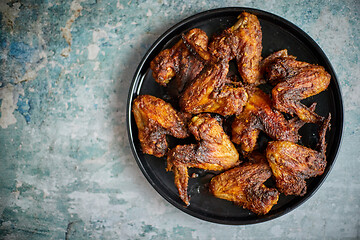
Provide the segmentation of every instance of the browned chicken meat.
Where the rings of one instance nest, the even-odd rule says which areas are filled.
[[[307,188],[306,183],[306,179],[320,175],[322,175],[326,166],[326,159],[325,152],[326,148],[325,139],[326,131],[330,123],[330,115],[324,123],[321,131],[320,132],[319,151],[314,150],[288,141],[279,141],[269,142],[266,151],[266,156],[276,180],[276,185],[279,191],[287,195],[294,195],[303,196],[306,192]]]
[[[203,70],[191,83],[185,90],[179,99],[179,103],[182,110],[189,113],[196,114],[203,112],[217,113],[225,116],[240,113],[247,100],[247,94],[244,88],[238,85],[238,82],[231,82],[227,76],[229,65],[228,63],[221,63],[213,65],[209,65],[203,69]]]
[[[273,73],[273,75],[271,78],[268,73],[267,75],[266,72],[271,72],[271,67],[274,61],[275,60],[279,58],[292,58],[296,59],[296,57],[291,55],[288,55],[288,53],[287,49],[283,49],[283,50],[278,51],[271,54],[267,57],[263,59],[260,63],[260,65],[261,73],[266,75],[266,78],[268,82],[272,84],[277,83],[273,81],[277,79],[277,75]]]
[[[206,62],[211,60],[211,56],[208,50],[208,37],[204,31],[194,28],[196,29],[190,30],[188,34],[182,34],[182,38],[184,43],[186,46],[191,52],[193,54],[202,61]]]
[[[197,52],[199,56],[206,58],[208,44],[208,38],[205,32],[196,28],[191,30],[185,35],[183,35],[183,39],[179,40],[172,48],[163,50],[150,62],[150,67],[153,72],[152,74],[156,82],[163,86],[167,86],[170,80],[174,78],[174,82],[172,86],[179,94],[186,84],[188,82],[195,78],[204,66],[202,62],[204,60],[193,54]]]
[[[210,54],[218,61],[223,61],[228,62],[233,59],[236,60],[239,73],[245,83],[257,85],[261,83],[262,77],[260,71],[260,66],[262,47],[262,35],[260,23],[258,19],[255,15],[246,12],[242,12],[238,17],[238,21],[231,27],[222,32],[219,36],[217,36],[210,42],[209,47]]]
[[[269,56],[274,59],[266,63],[265,69],[267,77],[271,83],[275,83],[276,85],[272,91],[273,102],[275,108],[282,112],[288,113],[292,115],[297,115],[302,120],[306,122],[317,123],[321,122],[325,119],[318,115],[299,101],[301,100],[317,94],[327,89],[330,82],[331,76],[325,71],[324,67],[295,60],[295,56],[289,56],[285,53],[278,57]]]
[[[260,23],[256,16],[246,12],[242,12],[233,26],[214,36],[211,41],[203,30],[195,28],[181,35],[181,39],[170,48],[162,50],[150,63],[153,79],[167,90],[167,95],[175,107],[161,99],[148,95],[140,95],[133,101],[132,110],[138,130],[138,136],[143,153],[161,157],[166,156],[167,166],[165,170],[174,172],[174,180],[180,199],[187,205],[191,204],[188,192],[189,176],[188,168],[197,168],[212,171],[222,171],[209,182],[209,191],[216,197],[230,201],[259,215],[267,214],[278,201],[280,194],[302,196],[307,192],[306,180],[324,173],[326,165],[326,148],[325,137],[330,124],[330,114],[327,119],[315,113],[316,102],[309,107],[300,101],[328,89],[331,77],[322,66],[299,61],[293,56],[289,55],[286,49],[274,53],[262,60],[262,33]],[[306,123],[317,123],[319,128],[319,142],[316,150],[298,144],[300,137],[298,130]],[[260,132],[264,132],[274,141],[267,142],[266,155],[255,152]],[[168,145],[167,134],[177,138],[188,138],[191,133],[195,137],[182,140],[188,145],[178,145],[170,150]],[[266,82],[274,86],[270,96],[256,86]],[[239,159],[239,154],[234,144],[238,144],[248,161],[244,163]],[[221,118],[215,114],[226,116],[225,129],[231,130],[231,139],[224,131]],[[267,187],[265,182],[273,175],[277,188]],[[232,67],[236,61],[234,72]]]
[[[190,115],[177,112],[170,104],[161,99],[148,95],[139,95],[133,102],[132,110],[138,130],[138,136],[143,152],[157,157],[161,157],[165,155],[168,148],[168,144],[166,139],[166,135],[170,135],[179,138],[185,138],[189,136],[189,133],[187,127],[187,123],[190,118]]]
[[[274,188],[269,188],[264,185],[264,182],[272,176],[271,170],[263,155],[258,154],[251,157],[250,161],[232,169],[226,171],[212,178],[209,187],[211,193],[215,196],[219,198],[231,201],[259,215],[267,214],[277,202],[279,197],[279,192]]]
[[[178,190],[180,198],[183,200],[186,205],[189,205],[189,197],[187,193],[188,181],[188,168],[199,168],[201,169],[219,171],[229,169],[239,164],[239,154],[220,124],[216,118],[210,116],[210,114],[201,114],[192,118],[191,122],[189,124],[189,130],[195,137],[199,144],[183,145],[179,145],[170,151],[167,158],[167,171],[174,171],[175,180],[175,184]]]
[[[239,144],[244,152],[251,152],[255,148],[260,131],[264,131],[268,136],[275,140],[285,140],[293,142],[297,142],[299,139],[298,129],[302,127],[304,123],[295,119],[288,121],[284,117],[279,111],[273,109],[270,97],[259,88],[250,88],[248,91],[250,97],[244,108],[244,110],[237,116],[232,124],[232,141],[237,144]]]

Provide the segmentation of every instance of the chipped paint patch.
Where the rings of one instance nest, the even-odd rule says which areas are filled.
[[[146,14],[147,17],[151,17],[152,16],[152,12],[149,8]]]
[[[124,7],[119,1],[120,0],[118,0],[116,6],[117,8],[121,10],[125,8]]]
[[[96,59],[97,56],[100,50],[99,46],[98,46],[95,44],[91,44],[87,47],[88,51],[88,58],[89,60],[93,60]]]
[[[1,113],[0,121],[0,125],[2,128],[6,128],[10,125],[15,124],[17,121],[13,113],[17,107],[18,97],[19,99],[19,94],[25,95],[24,94],[23,89],[13,85],[9,83],[4,87],[0,89],[0,99],[2,99],[0,111]]]
[[[100,61],[99,63],[98,61],[94,63],[94,67],[93,70],[96,71],[99,69]]]

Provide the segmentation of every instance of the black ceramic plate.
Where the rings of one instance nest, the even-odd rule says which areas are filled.
[[[311,197],[325,179],[333,165],[339,148],[343,125],[343,111],[341,95],[335,73],[328,59],[318,45],[304,32],[293,24],[284,19],[267,12],[246,8],[223,8],[203,12],[188,18],[175,25],[158,38],[143,58],[136,71],[129,92],[128,100],[127,119],[129,140],[135,158],[141,170],[149,182],[166,200],[179,209],[191,215],[204,220],[225,224],[251,224],[270,220],[285,214],[291,211]],[[194,170],[199,174],[199,178],[190,178],[188,192],[191,198],[189,207],[185,207],[179,196],[175,186],[173,173],[165,171],[166,163],[165,158],[158,158],[142,153],[137,135],[137,128],[131,110],[133,99],[142,94],[148,94],[163,98],[166,94],[166,89],[158,85],[152,77],[152,73],[149,67],[150,62],[162,49],[170,47],[179,40],[181,34],[193,28],[201,28],[210,36],[232,26],[236,21],[237,17],[243,10],[256,15],[261,23],[263,38],[263,47],[262,56],[265,57],[277,50],[288,49],[289,54],[296,56],[298,60],[321,65],[330,73],[332,78],[329,89],[304,101],[305,104],[318,102],[316,111],[319,115],[326,116],[331,112],[332,118],[330,131],[327,135],[327,166],[324,175],[309,179],[307,183],[308,187],[306,195],[302,197],[288,196],[281,195],[278,202],[269,213],[263,216],[259,216],[228,201],[215,198],[208,192],[207,185],[212,175],[203,170]],[[301,129],[302,143],[307,146],[313,146],[317,140],[316,127],[311,124],[307,124]],[[172,139],[169,145],[173,146],[177,144],[176,140]]]

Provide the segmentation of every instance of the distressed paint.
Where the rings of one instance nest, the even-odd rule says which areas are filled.
[[[275,239],[322,239],[359,238],[360,204],[359,151],[360,101],[358,95],[360,90],[359,71],[359,20],[360,4],[356,1],[284,1],[236,1],[224,0],[220,1],[120,0],[99,1],[91,0],[55,1],[0,1],[0,105],[0,236],[4,239],[255,239],[263,238]],[[343,92],[345,109],[345,129],[342,147],[333,170],[319,191],[302,206],[288,214],[272,221],[250,226],[227,226],[208,223],[186,215],[170,205],[148,184],[138,168],[131,153],[127,138],[125,116],[127,93],[135,69],[148,48],[164,31],[179,21],[201,11],[224,6],[240,6],[257,8],[277,14],[293,22],[309,34],[322,48],[334,66]]]

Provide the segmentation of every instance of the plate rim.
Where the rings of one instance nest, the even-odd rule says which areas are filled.
[[[141,171],[151,186],[166,200],[171,204],[183,212],[202,220],[215,223],[229,225],[246,225],[264,222],[280,217],[292,211],[303,204],[315,194],[325,181],[334,166],[342,144],[344,121],[344,109],[341,88],[335,71],[330,61],[321,48],[309,35],[296,25],[289,21],[273,13],[258,9],[245,7],[225,7],[223,8],[216,8],[200,12],[190,16],[180,21],[169,28],[162,34],[157,39],[148,49],[137,67],[131,82],[128,93],[126,115],[126,124],[129,143],[134,157]],[[335,139],[335,147],[332,164],[327,167],[313,190],[289,207],[277,213],[270,215],[265,215],[255,219],[234,221],[223,220],[199,214],[190,210],[170,197],[158,186],[154,182],[144,167],[141,161],[135,146],[131,124],[132,113],[131,108],[133,100],[139,85],[141,85],[142,81],[140,74],[149,57],[158,46],[161,43],[169,36],[180,27],[185,25],[197,19],[205,16],[229,12],[239,13],[246,11],[255,14],[257,14],[270,19],[288,27],[287,30],[292,30],[289,32],[295,32],[302,37],[301,42],[303,42],[303,39],[310,43],[311,48],[315,48],[316,53],[320,55],[320,59],[324,61],[333,78],[334,85],[334,90],[340,98],[335,100],[338,113],[339,122],[336,123],[338,136]]]

